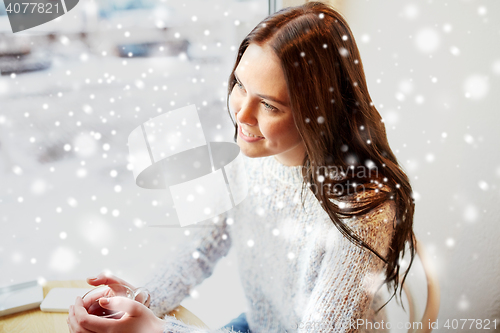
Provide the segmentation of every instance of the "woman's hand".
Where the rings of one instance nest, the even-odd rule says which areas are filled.
[[[101,273],[96,276],[97,277],[87,278],[87,283],[94,286],[114,284],[122,284],[127,286],[131,288],[131,289],[135,289],[136,288],[124,280],[109,274],[107,274]]]
[[[133,290],[135,291],[136,289],[135,287],[124,280],[109,274],[108,274],[101,273],[96,276],[97,277],[87,278],[87,283],[90,285],[97,286],[101,285],[120,284],[125,285],[129,287]],[[137,296],[137,301],[143,303],[147,307],[149,307],[150,303],[150,295],[148,298],[144,303],[144,298],[142,294],[141,294]]]
[[[163,320],[155,316],[153,312],[145,306],[138,302],[124,297],[112,297],[108,299],[100,299],[99,302],[102,307],[108,309],[126,312],[120,319],[113,319],[100,317],[88,314],[85,308],[81,297],[77,297],[74,305],[70,306],[67,322],[71,333],[99,333],[103,332],[110,333],[126,333],[130,332],[137,333],[162,333],[164,324]]]

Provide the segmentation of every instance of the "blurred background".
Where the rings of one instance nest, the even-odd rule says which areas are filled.
[[[241,39],[270,12],[303,1],[231,0],[180,1],[164,0],[81,0],[73,10],[55,20],[23,32],[12,34],[3,3],[0,2],[0,286],[36,279],[40,281],[82,279],[106,270],[138,286],[144,284],[163,260],[174,255],[190,228],[166,227],[162,191],[141,189],[135,185],[128,158],[127,137],[132,130],[154,116],[191,104],[196,104],[207,141],[232,141],[233,128],[226,109],[227,80]],[[439,322],[440,328],[447,319],[496,319],[500,328],[500,261],[499,257],[500,213],[499,93],[500,79],[500,2],[487,0],[427,1],[395,0],[330,1],[346,16],[360,49],[371,97],[384,119],[390,145],[411,179],[417,201],[414,230],[433,260],[441,284],[442,300]],[[246,309],[233,251],[218,264],[215,272],[182,303],[212,328],[224,325]],[[418,288],[417,301],[423,306],[425,299],[425,281],[417,261],[410,277]],[[403,322],[408,318],[391,302],[392,319]],[[452,331],[471,331],[468,327]]]

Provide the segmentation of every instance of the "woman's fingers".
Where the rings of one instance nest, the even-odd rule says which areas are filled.
[[[100,285],[104,284],[108,285],[110,284],[121,283],[118,278],[117,278],[112,275],[101,273],[95,277],[91,277],[87,278],[87,282],[91,285],[97,286]]]
[[[105,290],[100,291],[102,292],[97,291],[93,291],[89,293],[86,294],[83,300],[83,307],[88,310],[89,307],[99,299],[99,298],[108,296],[109,291]]]
[[[143,304],[147,307],[149,306],[150,300],[150,296],[149,292],[145,289],[143,289],[141,290],[137,290],[135,291],[136,295],[135,300],[140,303]],[[140,289],[142,288],[138,288]]]
[[[80,323],[81,327],[87,329],[91,332],[123,332],[125,327],[128,325],[127,321],[123,321],[124,318],[135,317],[140,316],[142,313],[141,309],[142,305],[135,301],[124,297],[116,296],[118,297],[112,297],[108,299],[104,298],[100,299],[99,302],[100,306],[107,309],[118,312],[126,312],[126,314],[118,319],[112,318],[106,318],[90,315],[81,322]],[[78,312],[78,309],[74,310]]]
[[[112,319],[103,318],[98,316],[88,314],[85,308],[82,307],[83,303],[81,298],[78,296],[75,302],[75,306],[73,306],[73,310],[75,314],[76,321],[80,328],[87,330],[83,332],[107,332],[107,327]]]
[[[69,314],[67,320],[67,322],[70,333],[95,333],[95,332],[81,326],[79,320],[77,317],[75,313],[75,306],[71,305],[69,309]]]
[[[151,300],[151,296],[152,295],[148,294],[148,298],[147,299],[144,303],[145,306],[149,308],[150,306]]]
[[[128,315],[133,317],[141,314],[144,306],[140,303],[134,300],[124,297],[117,296],[119,297],[102,298],[98,301],[101,307],[115,311],[122,311],[127,313]]]
[[[128,286],[133,289],[135,289],[132,285],[122,279],[121,279],[110,274],[100,273],[95,277],[91,277],[87,278],[87,283],[94,286],[114,284],[122,284]]]

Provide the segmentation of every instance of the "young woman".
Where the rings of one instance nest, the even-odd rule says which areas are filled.
[[[250,192],[246,200],[209,228],[200,228],[171,262],[146,286],[152,292],[150,309],[134,301],[111,299],[114,306],[128,310],[128,315],[114,321],[87,315],[80,299],[71,309],[68,321],[71,332],[200,332],[199,328],[185,324],[172,317],[159,318],[176,308],[192,288],[211,275],[217,262],[233,246],[237,248],[238,265],[247,300],[248,310],[225,327],[213,332],[241,331],[246,332],[361,332],[367,321],[379,320],[375,315],[374,293],[383,284],[378,275],[385,274],[385,284],[396,292],[401,282],[399,259],[409,244],[410,266],[415,254],[412,226],[414,209],[411,187],[388,144],[383,121],[370,99],[359,53],[351,31],[342,16],[325,4],[310,2],[302,6],[283,9],[262,21],[241,43],[235,65],[229,79],[228,107],[235,121],[235,139],[245,157]],[[96,285],[124,281],[102,275],[88,283]]]

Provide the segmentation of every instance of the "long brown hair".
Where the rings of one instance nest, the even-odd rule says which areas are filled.
[[[358,49],[352,33],[344,18],[329,6],[319,2],[309,2],[301,6],[285,8],[265,19],[256,26],[241,43],[235,64],[229,79],[228,100],[236,81],[234,73],[248,45],[252,43],[260,45],[267,43],[279,58],[285,77],[294,121],[306,147],[306,152],[302,167],[303,182],[302,189],[319,189],[328,186],[339,191],[312,191],[339,231],[353,243],[369,250],[386,263],[386,287],[394,289],[393,298],[399,286],[400,256],[404,257],[407,242],[411,259],[401,284],[405,281],[415,255],[413,226],[414,202],[409,180],[389,146],[382,118],[371,101]],[[388,200],[394,200],[396,204],[394,224],[395,231],[386,259],[356,234],[349,226],[342,222],[340,218],[364,214]],[[369,163],[370,169],[376,168],[376,174],[368,173],[343,172],[339,178],[328,174],[329,166],[346,170]],[[359,201],[349,193],[348,189],[368,191],[371,195],[367,199]],[[332,199],[348,202],[355,205],[348,208],[335,204]],[[233,122],[235,126],[235,142],[237,137],[237,124]]]

